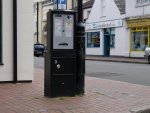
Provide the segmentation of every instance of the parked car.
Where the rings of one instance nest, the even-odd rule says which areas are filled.
[[[45,47],[44,44],[37,43],[35,44],[34,45],[34,56],[40,57],[38,56],[44,56]]]
[[[146,47],[145,52],[145,57],[148,61],[149,65],[150,63],[150,47]]]

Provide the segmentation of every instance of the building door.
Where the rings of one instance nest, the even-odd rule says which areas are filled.
[[[110,41],[111,29],[109,28],[105,29],[104,30],[104,55],[105,57],[109,57],[110,55]]]
[[[104,35],[104,55],[105,57],[109,57],[110,55],[110,35]]]

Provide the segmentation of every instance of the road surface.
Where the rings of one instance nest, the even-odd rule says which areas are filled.
[[[150,86],[150,65],[148,64],[143,64],[125,63],[108,62],[94,61],[86,61],[86,76],[95,77],[105,79],[107,79],[121,81],[136,84],[138,84]],[[35,62],[35,68],[39,68],[44,69],[44,58],[42,57],[36,57],[34,58]]]

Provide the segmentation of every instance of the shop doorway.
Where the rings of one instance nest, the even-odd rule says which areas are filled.
[[[110,29],[104,29],[104,55],[105,57],[109,57],[110,55]]]

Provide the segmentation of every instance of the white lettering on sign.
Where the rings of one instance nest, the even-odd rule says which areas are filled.
[[[113,21],[99,22],[91,23],[87,23],[85,29],[86,27],[86,30],[98,29],[103,28],[107,28],[118,27],[122,27],[123,25],[123,21],[121,20],[113,20]]]

